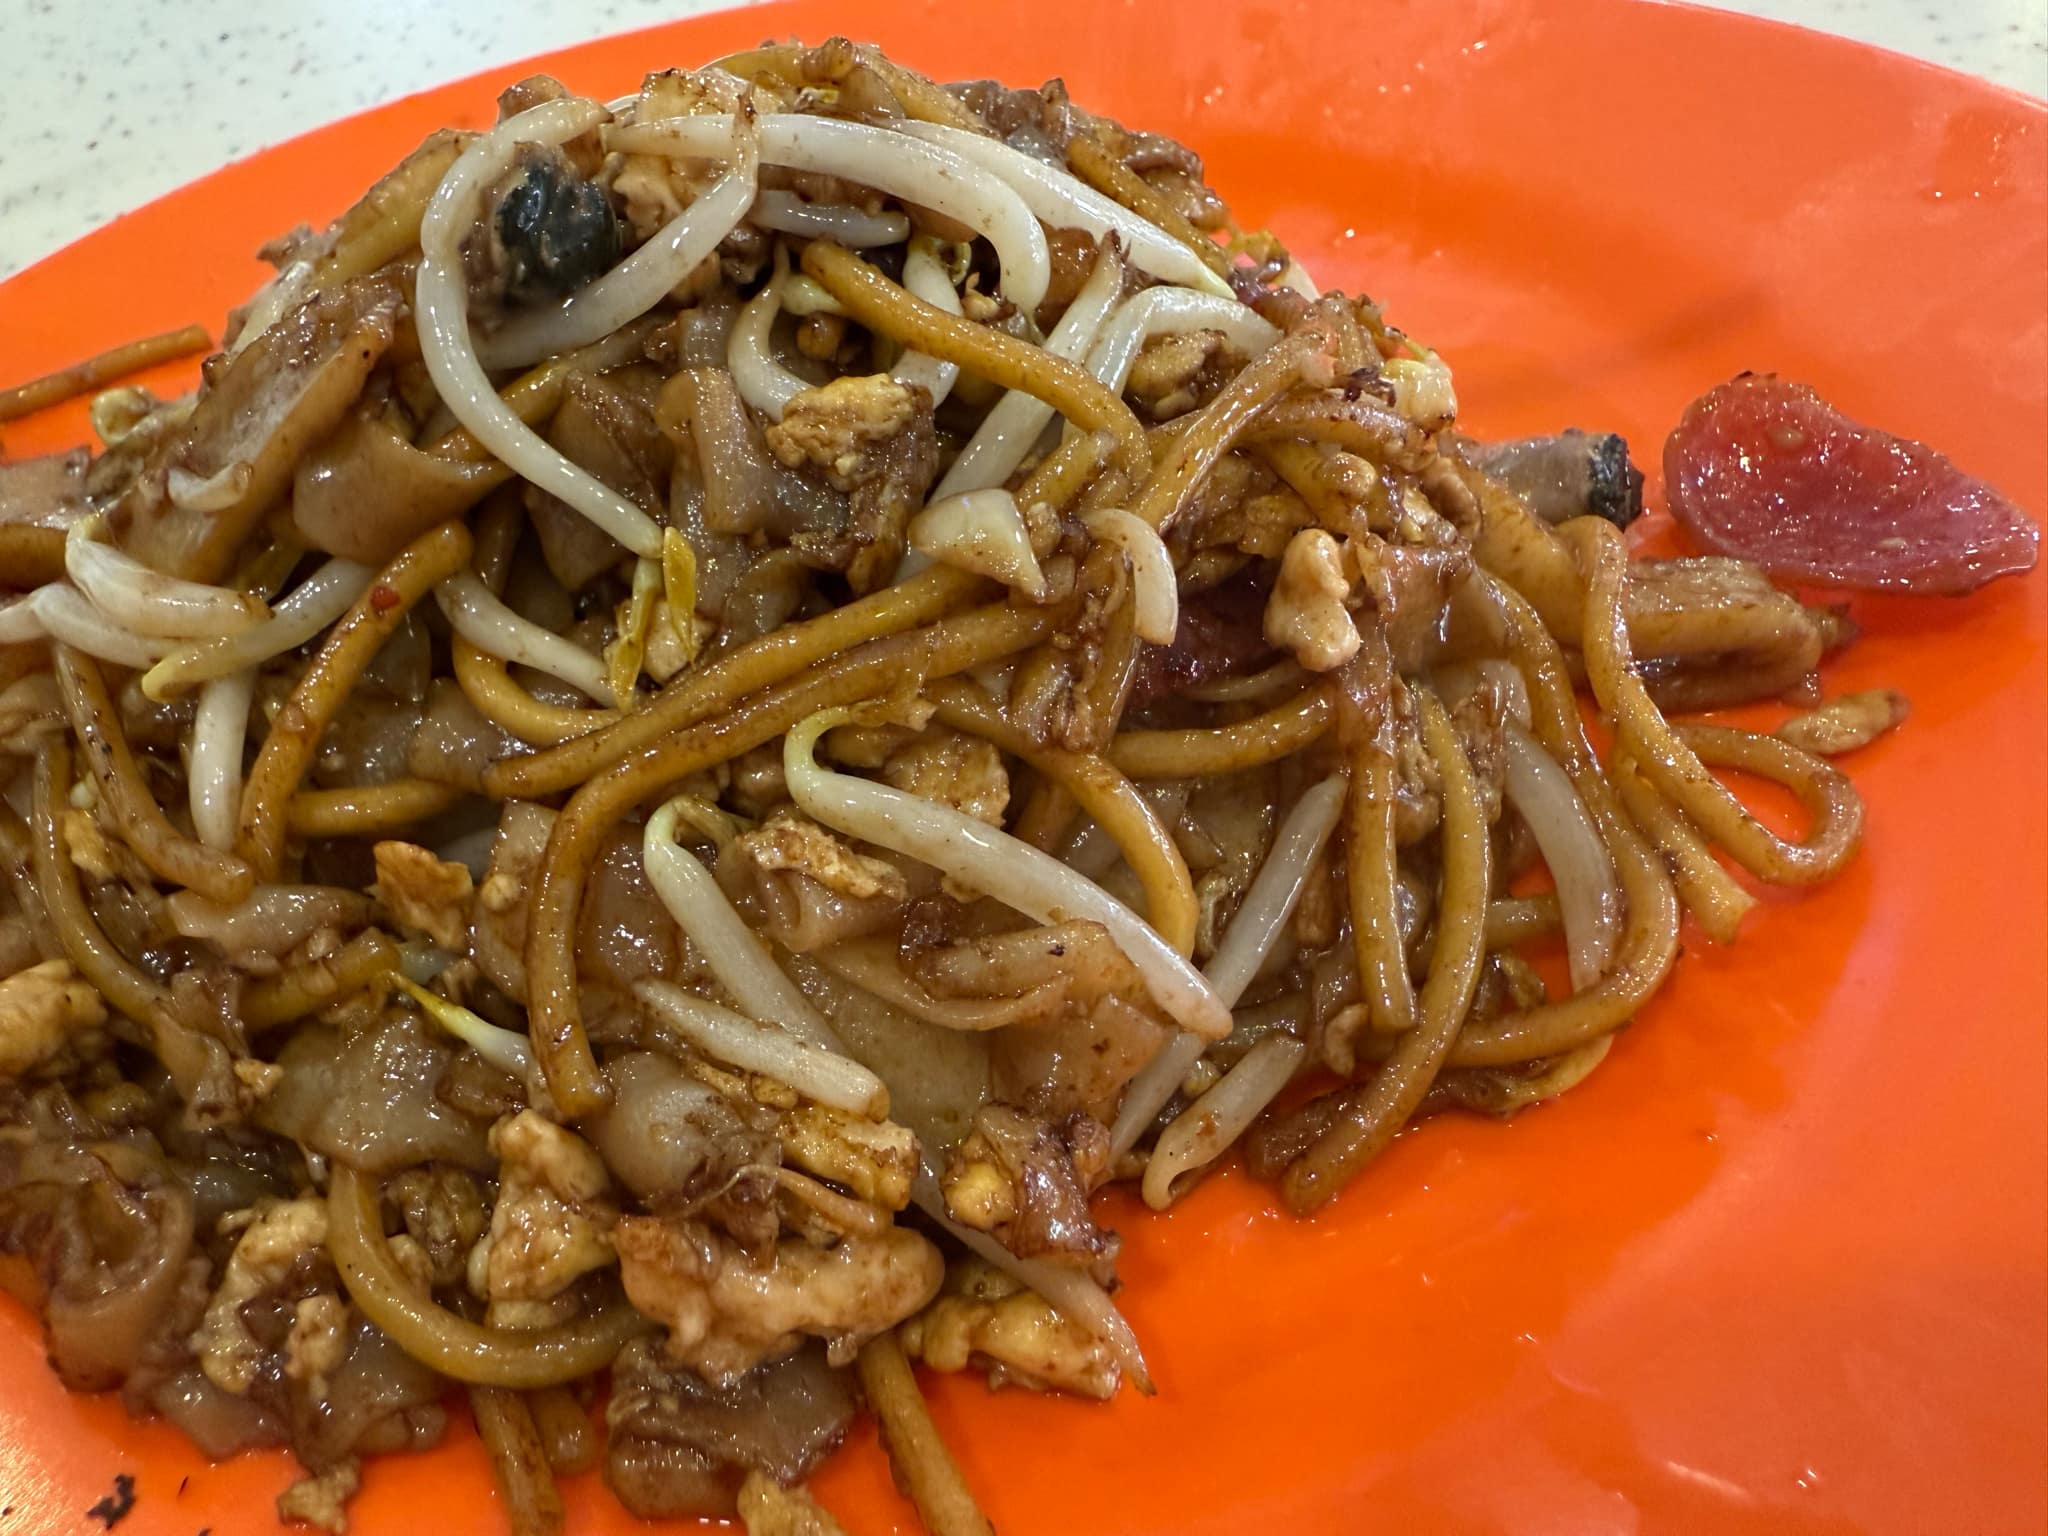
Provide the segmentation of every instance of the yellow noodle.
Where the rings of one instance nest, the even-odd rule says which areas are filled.
[[[64,644],[53,646],[54,668],[70,723],[99,791],[100,801],[124,840],[151,872],[169,884],[187,887],[222,905],[234,905],[248,896],[256,873],[243,859],[180,834],[157,803],[126,740],[118,711],[96,660]]]
[[[1127,730],[1119,733],[1110,744],[1107,756],[1125,774],[1139,780],[1201,777],[1232,772],[1269,763],[1294,754],[1321,737],[1332,719],[1332,698],[1325,685],[1312,684],[1287,701],[1262,714],[1230,726],[1208,729]]]
[[[1320,304],[1300,325],[1238,373],[1206,406],[1190,417],[1154,468],[1130,511],[1163,533],[1170,530],[1207,476],[1234,445],[1249,425],[1304,378],[1320,358],[1326,372],[1337,300]]]
[[[61,820],[71,784],[70,745],[60,738],[46,741],[38,752],[33,786],[32,857],[37,887],[52,929],[72,965],[115,1011],[143,1027],[151,1050],[188,1104],[197,1104],[225,1089],[226,1053],[222,1044],[176,1022],[170,993],[121,953],[100,928],[85,898],[67,848]]]
[[[1619,531],[1599,518],[1578,518],[1566,526],[1565,537],[1583,564],[1587,587],[1583,648],[1589,680],[1600,706],[1649,779],[1672,800],[1707,838],[1724,848],[1753,875],[1779,883],[1806,884],[1824,880],[1840,869],[1861,842],[1861,802],[1840,772],[1782,742],[1779,751],[1742,744],[1725,735],[1708,737],[1720,752],[1754,764],[1798,792],[1818,818],[1811,842],[1791,844],[1770,831],[1703,764],[1686,735],[1666,722],[1631,669],[1632,658],[1621,600],[1628,556]]]
[[[868,641],[896,634],[941,617],[967,595],[985,586],[980,578],[936,565],[904,581],[804,622],[786,625],[733,652],[681,675],[645,706],[594,733],[529,756],[496,762],[485,772],[485,790],[496,798],[530,798],[570,788],[681,730],[695,726],[737,706],[738,701]]]
[[[1025,609],[999,603],[919,630],[872,642],[667,738],[581,785],[556,819],[538,870],[525,955],[529,981],[529,1034],[557,1109],[571,1119],[602,1107],[605,1092],[582,1024],[573,953],[576,920],[591,862],[605,833],[635,805],[662,795],[686,775],[714,766],[777,737],[814,712],[917,687],[928,678],[944,676],[1014,653],[1066,617],[1063,608]]]
[[[190,325],[180,329],[131,341],[48,375],[0,391],[0,423],[12,421],[95,390],[114,381],[147,368],[205,351],[211,344],[209,335],[203,326]]]
[[[473,542],[466,526],[451,522],[425,533],[394,558],[331,631],[274,718],[244,787],[236,850],[265,880],[277,877],[286,838],[286,808],[318,750],[320,740],[367,665],[411,610],[434,586],[467,565]]]
[[[397,947],[387,935],[373,929],[357,935],[331,957],[297,963],[270,977],[252,981],[244,987],[237,1010],[246,1027],[253,1033],[300,1019],[339,999],[398,975],[402,961]]]
[[[1393,758],[1379,743],[1368,741],[1355,753],[1347,806],[1345,854],[1347,883],[1360,987],[1371,1028],[1385,1034],[1410,1030],[1416,1022],[1416,1003],[1397,907],[1399,880],[1394,822],[1396,774]],[[1352,1040],[1333,1024],[1324,1042],[1324,1056],[1340,1074],[1349,1075],[1354,1067]]]
[[[1101,757],[1041,747],[1011,725],[977,688],[955,681],[935,685],[931,691],[940,721],[990,741],[1002,752],[1022,758],[1049,782],[1058,784],[1112,837],[1138,879],[1145,896],[1147,921],[1184,958],[1192,953],[1200,913],[1192,878],[1169,829],[1132,782]]]
[[[288,835],[300,838],[362,837],[386,835],[445,812],[463,798],[460,789],[410,777],[381,784],[326,790],[301,790],[292,797],[287,808]]]
[[[65,533],[63,529],[10,522],[0,524],[0,590],[25,591],[63,578],[65,574]]]
[[[1678,952],[1678,899],[1661,859],[1635,829],[1612,786],[1601,773],[1588,742],[1558,646],[1527,601],[1510,586],[1488,581],[1484,588],[1498,605],[1510,654],[1522,672],[1531,704],[1533,731],[1544,748],[1564,767],[1614,861],[1626,908],[1624,928],[1610,970],[1591,987],[1570,997],[1489,1022],[1468,1024],[1452,1047],[1450,1065],[1499,1067],[1562,1054],[1626,1023],[1662,982]]]
[[[1172,203],[1110,152],[1091,133],[1076,133],[1068,144],[1068,161],[1074,172],[1095,189],[1182,242],[1218,276],[1228,281],[1232,274],[1226,250],[1191,223]]]
[[[468,1393],[472,1415],[492,1466],[494,1479],[512,1536],[559,1536],[564,1522],[563,1506],[543,1440],[525,1394],[504,1387],[472,1386]]]
[[[1346,1091],[1334,1124],[1285,1174],[1282,1191],[1294,1212],[1305,1214],[1323,1205],[1386,1146],[1417,1109],[1445,1061],[1471,1004],[1481,963],[1490,872],[1488,829],[1473,768],[1441,704],[1427,691],[1417,691],[1424,744],[1438,765],[1442,783],[1443,873],[1435,940],[1416,1025],[1398,1037],[1391,1054],[1367,1083]]]
[[[332,1164],[328,1204],[330,1252],[353,1303],[407,1354],[452,1379],[467,1384],[532,1389],[570,1381],[608,1367],[626,1341],[657,1326],[620,1300],[559,1325],[532,1330],[492,1327],[471,1322],[416,1291],[392,1255],[384,1235],[378,1187],[374,1180],[339,1161]]]
[[[936,1427],[894,1331],[882,1333],[861,1348],[857,1363],[863,1390],[875,1414],[898,1486],[909,1495],[929,1536],[994,1536],[994,1530],[976,1503]]]
[[[452,667],[459,688],[483,717],[524,743],[551,747],[598,730],[621,719],[620,711],[607,707],[563,706],[538,699],[511,677],[508,661],[488,653],[458,633],[451,636]],[[474,566],[478,579],[495,595],[502,595],[524,520],[518,505],[499,498],[486,504],[476,524]],[[552,401],[560,399],[562,376],[540,387]],[[565,360],[555,359],[527,376],[532,380]]]
[[[1617,750],[1610,764],[1611,777],[1637,827],[1658,846],[1671,866],[1673,878],[1683,903],[1714,941],[1727,945],[1735,940],[1742,918],[1756,901],[1714,857],[1711,849],[1643,773],[1632,754]]]
[[[859,257],[829,241],[812,241],[803,252],[803,269],[829,291],[858,323],[902,346],[957,365],[1005,389],[1019,389],[1047,403],[1084,432],[1107,431],[1116,437],[1116,460],[1134,484],[1143,479],[1152,466],[1144,432],[1124,401],[1079,365],[1008,334],[946,312],[923,302]]]
[[[1489,950],[1504,948],[1532,940],[1551,937],[1562,932],[1561,912],[1555,894],[1547,892],[1537,896],[1498,898],[1490,903],[1487,916],[1486,943]]]

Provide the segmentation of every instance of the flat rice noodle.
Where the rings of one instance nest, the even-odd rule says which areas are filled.
[[[669,380],[658,408],[664,421],[686,425],[704,491],[703,524],[713,534],[742,535],[771,528],[781,520],[774,465],[729,373],[720,367],[684,368]]]
[[[947,1029],[915,1018],[841,978],[806,956],[792,955],[786,968],[810,1001],[831,1023],[850,1056],[874,1072],[889,1088],[891,1118],[917,1134],[927,1160],[959,1141],[990,1091],[990,1036]]]
[[[364,564],[381,567],[421,533],[468,510],[506,476],[496,462],[453,459],[423,451],[407,441],[381,411],[353,411],[325,443],[301,460],[293,476],[292,519],[298,532],[310,546]]]
[[[413,776],[429,782],[448,785],[472,794],[482,794],[482,774],[493,761],[532,750],[483,716],[455,681],[446,677],[435,679],[428,691],[425,710],[409,740],[406,753],[406,770]]]
[[[387,1174],[423,1161],[440,1160],[487,1172],[495,1166],[486,1143],[486,1126],[449,1108],[436,1093],[456,1051],[415,1014],[394,1012],[378,1024],[348,1037],[319,1025],[297,1031],[277,1059],[285,1071],[278,1086],[253,1116],[259,1125],[368,1174]]]
[[[557,812],[532,802],[508,801],[504,806],[486,874],[480,885],[482,896],[473,906],[470,956],[497,987],[522,1005],[526,1002],[528,986],[524,957],[531,895]]]
[[[111,1224],[86,1213],[95,1204],[103,1218],[108,1205],[103,1189],[77,1189],[71,1206],[105,1246],[91,1255],[97,1263],[69,1262],[60,1267],[43,1303],[51,1363],[67,1387],[75,1391],[101,1391],[123,1382],[145,1354],[145,1348],[177,1300],[194,1240],[192,1204],[182,1188],[166,1186],[127,1195],[119,1240],[107,1229]]]
[[[598,374],[576,371],[564,383],[561,402],[548,432],[548,443],[573,462],[650,514],[660,515],[666,507],[675,449],[656,423],[655,404],[663,380],[651,367],[636,365]],[[569,591],[576,592],[619,563],[626,551],[587,518],[549,494],[535,490],[526,498],[546,566]]]
[[[232,906],[221,906],[189,890],[176,892],[165,900],[163,910],[171,929],[182,937],[209,942],[231,965],[266,972],[273,970],[279,958],[324,927],[350,934],[366,925],[372,914],[371,902],[361,894],[327,885],[271,884],[256,887],[245,900]]]
[[[609,1108],[580,1125],[617,1179],[642,1200],[691,1198],[713,1192],[737,1167],[752,1163],[774,1164],[780,1157],[770,1118],[767,1127],[749,1123],[731,1101],[687,1072],[675,1058],[657,1051],[632,1051],[610,1060],[604,1070],[613,1092]]]
[[[1013,1027],[990,1038],[991,1088],[997,1101],[1018,1105],[1052,1122],[1080,1112],[1109,1124],[1127,1084],[1171,1039],[1176,1032],[1144,1008],[1110,996],[1089,1011],[1066,1013],[1046,1023]]]
[[[664,1366],[653,1343],[636,1340],[621,1354],[606,1415],[611,1437],[606,1479],[629,1510],[645,1518],[730,1516],[745,1473],[757,1469],[784,1486],[800,1482],[840,1443],[858,1407],[858,1397],[851,1372],[828,1365],[823,1345],[814,1342],[753,1372],[728,1390],[708,1385],[689,1370]]]
[[[381,784],[405,776],[421,711],[420,701],[367,686],[352,691],[323,737],[320,751],[308,776],[322,788],[343,788]],[[422,685],[425,676],[414,674]]]
[[[635,982],[651,977],[668,978],[675,974],[682,950],[679,928],[647,878],[641,855],[642,829],[638,824],[620,824],[611,830],[593,864],[580,909],[576,951],[580,981],[628,995]]]
[[[401,275],[385,270],[314,296],[230,360],[210,359],[207,382],[185,427],[171,436],[110,513],[110,528],[119,547],[160,572],[189,580],[218,583],[228,576],[248,535],[291,485],[296,465],[339,427],[396,335],[408,296]],[[172,497],[172,483],[210,488],[202,505],[181,506]]]
[[[64,529],[90,510],[86,498],[86,481],[91,462],[90,450],[82,447],[59,453],[0,464],[0,524]],[[9,585],[5,573],[0,573],[0,585]]]
[[[278,1444],[285,1438],[285,1430],[272,1413],[253,1398],[229,1392],[194,1368],[176,1372],[151,1385],[144,1400],[147,1407],[179,1429],[209,1458],[219,1461],[247,1449]]]
[[[328,1379],[327,1392],[317,1399],[294,1394],[290,1443],[308,1469],[319,1472],[350,1456],[420,1449],[438,1440],[447,1420],[441,1402],[449,1385],[439,1374],[407,1354],[374,1325],[359,1318],[350,1337],[347,1357]]]

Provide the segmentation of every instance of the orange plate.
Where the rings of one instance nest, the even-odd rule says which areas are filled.
[[[1729,952],[1692,938],[1672,982],[1583,1089],[1508,1126],[1445,1118],[1407,1137],[1319,1221],[1294,1223],[1238,1174],[1212,1181],[1161,1220],[1123,1203],[1125,1299],[1162,1389],[1100,1407],[951,1379],[934,1384],[937,1415],[1005,1536],[1080,1532],[2024,1532],[2048,1520],[2048,1256],[2043,1230],[2048,924],[2044,919],[2044,579],[2040,570],[1962,601],[1856,601],[1868,637],[1829,672],[1830,690],[1890,684],[1912,695],[1911,721],[1850,765],[1871,806],[1866,852],[1832,887],[1767,901]],[[1325,283],[1369,290],[1452,360],[1472,428],[1502,434],[1573,423],[1628,432],[1647,468],[1685,401],[1743,367],[1809,381],[1857,417],[1933,442],[2040,516],[2048,497],[2048,366],[2042,304],[2048,245],[2043,105],[1957,76],[1820,36],[1698,10],[1605,0],[1459,0],[1361,13],[1334,0],[1039,0],[1026,25],[978,27],[955,6],[893,0],[847,8],[801,0],[594,44],[548,61],[573,88],[616,95],[653,67],[694,63],[767,37],[858,32],[938,77],[1066,78],[1079,101],[1194,144],[1248,223],[1270,223]],[[7,370],[24,376],[138,333],[224,313],[261,275],[250,253],[277,230],[330,216],[433,126],[484,123],[506,71],[376,110],[231,167],[94,235],[0,289]],[[44,1370],[33,1325],[14,1308],[0,1325],[0,1532],[74,1529],[118,1469],[136,1473],[140,1503],[121,1536],[264,1530],[288,1464],[272,1454],[210,1467],[164,1426],[130,1427],[114,1403],[67,1397]],[[357,1533],[496,1528],[484,1456],[466,1430],[433,1455],[377,1462],[355,1509]],[[916,1530],[866,1426],[818,1481],[853,1533]],[[568,1490],[575,1531],[637,1529],[589,1477]],[[80,412],[9,433],[11,451],[57,445],[83,431]]]

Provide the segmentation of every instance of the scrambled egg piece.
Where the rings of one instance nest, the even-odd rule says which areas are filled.
[[[484,1269],[484,1292],[491,1302],[544,1301],[557,1295],[576,1279],[613,1261],[613,1250],[605,1232],[613,1214],[604,1199],[610,1180],[598,1153],[573,1133],[528,1109],[494,1124],[490,1136],[490,1149],[500,1160],[500,1193],[492,1216]]]
[[[1336,537],[1322,528],[1306,528],[1295,534],[1287,546],[1263,619],[1264,637],[1275,646],[1290,652],[1308,671],[1329,672],[1349,661],[1363,643],[1346,603],[1351,584],[1345,570],[1343,549]]]
[[[488,1229],[489,1222],[477,1185],[465,1171],[443,1165],[431,1165],[405,1170],[390,1181],[387,1189],[400,1208],[407,1236],[425,1255],[431,1285],[453,1285],[464,1279],[467,1255]]]
[[[1125,391],[1136,399],[1155,421],[1167,421],[1196,407],[1203,375],[1226,349],[1226,337],[1218,330],[1199,330],[1160,336],[1149,341],[1132,364]]]
[[[243,1305],[282,1283],[300,1257],[323,1247],[327,1236],[327,1205],[316,1197],[260,1203],[230,1255],[218,1287],[190,1341],[202,1372],[216,1385],[229,1392],[247,1394],[267,1353],[242,1320]]]
[[[1011,790],[1001,754],[992,743],[956,730],[933,725],[888,756],[881,769],[882,780],[895,788],[953,807],[992,826],[1001,826]]]
[[[1109,1348],[1077,1324],[1061,1317],[1039,1296],[975,1259],[958,1266],[944,1294],[904,1325],[899,1336],[907,1353],[939,1371],[960,1371],[976,1360],[989,1366],[993,1386],[1009,1380],[1040,1390],[1061,1390],[1106,1401],[1116,1390],[1120,1370]]]
[[[0,980],[0,1079],[16,1078],[53,1058],[79,1033],[96,1028],[106,1018],[106,1009],[96,989],[76,975],[68,960],[44,961]]]
[[[874,1122],[828,1106],[812,1104],[791,1110],[784,1117],[779,1130],[784,1154],[792,1165],[849,1189],[861,1199],[895,1211],[908,1203],[911,1184],[919,1167],[916,1136],[905,1127],[892,1121]]]
[[[377,877],[373,892],[403,931],[422,935],[442,949],[458,954],[466,950],[473,881],[467,866],[440,859],[430,851],[415,844],[399,841],[381,841],[372,848]]]
[[[784,1489],[758,1468],[749,1472],[738,1494],[738,1510],[747,1536],[844,1536],[843,1528],[801,1489]]]
[[[937,1249],[921,1235],[893,1226],[875,1235],[852,1235],[828,1248],[785,1237],[766,1261],[749,1256],[733,1239],[699,1222],[628,1216],[619,1221],[614,1235],[627,1296],[637,1310],[664,1323],[671,1330],[665,1353],[716,1385],[733,1383],[762,1361],[783,1354],[805,1334],[826,1339],[831,1362],[845,1364],[863,1342],[917,1312],[938,1292],[945,1267]]]
[[[276,1509],[280,1519],[309,1525],[339,1536],[346,1531],[346,1504],[360,1484],[360,1466],[357,1458],[349,1457],[319,1474],[302,1478],[277,1496]]]
[[[918,422],[920,403],[912,389],[885,374],[846,376],[798,394],[787,404],[782,421],[766,427],[766,444],[782,464],[793,469],[809,464],[820,468],[834,489],[849,493],[871,475],[870,450]]]
[[[782,809],[771,814],[759,827],[736,838],[735,850],[765,873],[786,871],[806,875],[834,893],[856,900],[879,896],[894,900],[908,899],[908,884],[902,872],[887,861],[860,853],[830,831],[793,811]]]
[[[288,1379],[307,1383],[312,1397],[326,1397],[328,1379],[347,1357],[349,1341],[348,1306],[339,1296],[325,1292],[300,1299],[295,1308],[294,1320],[285,1344],[284,1373]]]

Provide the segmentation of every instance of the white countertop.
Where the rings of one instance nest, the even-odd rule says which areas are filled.
[[[0,54],[16,67],[0,108],[0,278],[91,229],[225,162],[385,100],[568,44],[717,8],[722,0],[274,0],[159,0],[111,6],[84,0],[0,0]],[[2048,7],[2035,0],[1735,0],[1728,8],[1845,35],[2048,96]]]

